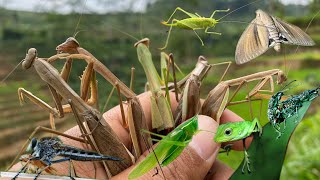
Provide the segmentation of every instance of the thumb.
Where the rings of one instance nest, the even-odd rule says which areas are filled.
[[[218,126],[218,123],[211,118],[207,116],[199,115],[198,120],[199,128],[200,132],[195,135],[192,140],[189,144],[177,158],[171,163],[168,166],[162,167],[164,174],[166,179],[203,179],[209,171],[215,160],[219,150],[220,144],[215,143],[213,140],[214,133],[215,133]],[[128,176],[133,169],[139,162],[145,158],[144,154],[148,156],[149,152],[145,152],[139,159],[138,163],[132,166],[116,176],[113,177],[113,179],[128,179]],[[157,175],[153,176],[158,171],[154,170],[150,170],[147,174],[141,176],[141,179],[148,179],[152,178],[163,179],[163,173],[159,170]],[[204,129],[206,131],[200,131]]]

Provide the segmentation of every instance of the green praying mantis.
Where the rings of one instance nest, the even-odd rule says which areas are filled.
[[[172,114],[170,105],[168,99],[166,99],[161,90],[161,85],[160,80],[159,82],[160,77],[153,63],[152,59],[151,54],[148,48],[149,44],[149,40],[150,39],[146,38],[139,41],[134,45],[137,49],[138,58],[145,72],[149,85],[152,95],[150,96],[151,100],[152,125],[152,129],[157,129],[158,132],[162,130],[167,129],[174,127],[174,122]]]
[[[159,143],[156,147],[142,162],[137,165],[129,175],[128,179],[134,179],[139,177],[146,173],[157,166],[158,163],[161,166],[167,166],[179,156],[187,145],[190,143],[194,135],[195,135],[202,130],[198,130],[198,117],[197,115],[184,122],[172,131],[166,136],[159,135],[154,133],[146,132],[151,134],[162,138]],[[245,160],[246,163],[243,166],[242,170],[244,171],[246,165],[248,172],[251,172],[250,167],[249,155],[246,150],[245,139],[253,133],[258,132],[261,137],[262,133],[262,128],[257,117],[252,121],[248,121],[232,122],[220,125],[217,130],[214,141],[219,143],[235,141],[242,139],[244,148]]]

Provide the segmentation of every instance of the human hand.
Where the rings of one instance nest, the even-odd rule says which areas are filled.
[[[166,179],[228,179],[234,171],[229,167],[216,159],[220,146],[220,144],[214,142],[213,138],[218,126],[218,123],[208,116],[199,115],[199,129],[206,130],[207,131],[201,131],[194,136],[192,140],[177,159],[167,166],[163,167],[162,168],[165,175]],[[129,148],[132,147],[129,132],[122,125],[122,119],[119,106],[116,106],[104,114],[104,118],[118,136],[124,145]],[[105,169],[99,165],[93,166],[93,163],[89,162],[78,162],[74,161],[74,166],[78,176],[83,177],[94,177],[100,179],[106,179]],[[146,118],[149,129],[151,126],[151,110],[150,93],[146,92],[138,96],[140,102]],[[238,116],[229,110],[225,110],[221,117],[221,123],[239,121],[243,120]],[[52,166],[57,170],[58,174],[68,174],[68,163],[60,163]],[[131,172],[135,165],[133,165],[119,174],[113,177],[113,179],[127,179],[130,172]],[[159,171],[159,175],[153,176],[156,171],[151,171],[141,177],[143,179],[158,178],[163,179],[162,175]],[[62,137],[61,139],[67,144],[78,147],[85,148],[81,143]],[[78,127],[77,126],[65,132],[68,134],[78,137],[81,135]],[[175,100],[173,94],[171,94],[171,105],[173,112],[176,108],[178,103]],[[242,142],[235,142],[231,149],[242,150]],[[140,162],[149,152],[145,152],[139,159],[136,164]],[[248,143],[252,140],[248,140],[246,142]]]
[[[179,157],[170,164],[168,166],[162,167],[166,179],[205,179],[203,178],[212,179],[228,179],[234,171],[229,167],[216,159],[221,144],[218,144],[213,141],[214,133],[216,132],[218,125],[213,119],[207,116],[199,115],[199,129],[205,130],[207,131],[201,131],[194,136],[187,148],[183,151]],[[121,124],[122,120],[119,107],[115,107],[104,114],[105,118],[115,132],[122,140],[127,147],[131,147],[130,136],[127,130],[124,129]],[[151,127],[151,110],[150,93],[144,93],[138,96],[144,112],[149,128]],[[229,110],[225,110],[221,118],[222,123],[238,121],[243,120],[238,116]],[[113,179],[127,179],[129,174],[135,166],[135,164],[118,175],[113,177]],[[156,172],[155,170],[149,172],[141,177],[141,179],[145,179],[156,178],[163,179],[161,172],[159,171],[159,175],[153,176]],[[175,110],[178,104],[172,94],[171,101],[172,112]],[[242,142],[235,142],[232,147],[233,149],[242,150]],[[150,153],[147,151],[141,156],[136,164],[140,162]],[[249,143],[251,139],[246,142]]]

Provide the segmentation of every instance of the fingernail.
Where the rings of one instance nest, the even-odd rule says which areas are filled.
[[[200,132],[194,136],[192,140],[189,145],[195,150],[202,159],[207,160],[215,153],[219,150],[221,144],[215,143],[213,139],[217,129],[218,125],[218,123],[211,118],[207,116],[201,115],[199,115],[198,119],[198,123]],[[205,130],[206,131],[201,131],[201,130]]]

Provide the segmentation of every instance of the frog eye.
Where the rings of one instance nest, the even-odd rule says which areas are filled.
[[[225,135],[230,136],[232,133],[232,129],[231,128],[227,128],[224,133]]]

